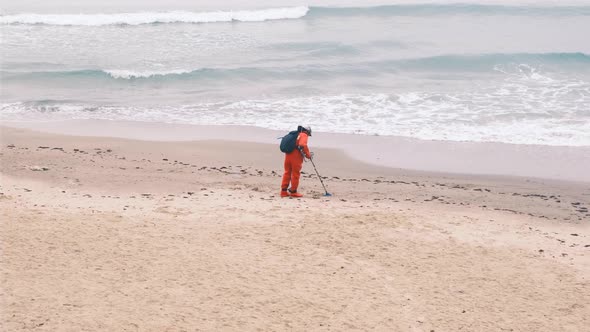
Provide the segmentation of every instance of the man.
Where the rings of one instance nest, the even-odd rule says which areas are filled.
[[[298,131],[295,148],[293,151],[285,154],[284,169],[285,169],[281,186],[281,197],[292,197],[299,198],[304,196],[301,193],[297,192],[304,157],[309,159],[313,158],[307,145],[308,137],[311,136],[311,128],[309,127],[298,126],[297,133]]]

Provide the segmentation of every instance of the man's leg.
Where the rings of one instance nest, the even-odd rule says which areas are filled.
[[[300,174],[302,167],[302,163],[294,163],[292,166],[291,181],[291,185],[290,192],[292,193],[296,193],[298,188],[300,178]]]
[[[291,182],[292,170],[291,163],[286,156],[284,163],[284,172],[281,185],[281,197],[285,197],[289,196],[287,190],[289,186],[290,180]]]

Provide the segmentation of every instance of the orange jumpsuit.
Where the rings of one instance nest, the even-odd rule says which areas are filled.
[[[290,186],[290,192],[296,192],[298,187],[302,166],[304,159],[303,155],[304,153],[306,158],[312,158],[307,144],[308,140],[308,135],[304,132],[300,132],[296,141],[296,149],[289,153],[285,153],[284,170],[285,168],[281,186],[282,190],[286,190]]]

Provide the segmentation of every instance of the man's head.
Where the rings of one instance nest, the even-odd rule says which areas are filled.
[[[303,132],[307,134],[308,136],[312,136],[312,131],[310,126],[300,126],[302,125],[298,126],[298,132]]]

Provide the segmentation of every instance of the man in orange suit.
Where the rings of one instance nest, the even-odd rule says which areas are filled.
[[[303,162],[305,158],[311,159],[312,155],[309,150],[307,143],[308,139],[311,135],[311,128],[307,127],[299,126],[297,130],[298,134],[296,141],[295,149],[289,153],[285,153],[284,170],[281,187],[281,197],[292,197],[299,198],[303,196],[302,194],[297,191]]]

